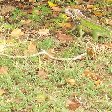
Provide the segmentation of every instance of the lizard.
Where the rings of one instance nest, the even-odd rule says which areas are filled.
[[[88,18],[83,14],[82,13],[79,9],[66,8],[65,11],[65,13],[69,16],[74,20],[74,19],[78,19],[80,22],[80,24],[78,24],[78,28],[80,36],[81,38],[83,34],[82,32],[84,31],[84,33],[87,28],[88,30],[92,35],[94,41],[98,41],[98,38],[99,36],[104,37],[109,37],[111,40],[112,36],[112,29],[108,28],[105,26],[103,26],[98,23],[93,21],[89,18]]]

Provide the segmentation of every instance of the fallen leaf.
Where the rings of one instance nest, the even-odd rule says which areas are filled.
[[[2,96],[5,92],[3,89],[0,89],[0,96]]]
[[[50,35],[49,30],[50,29],[39,29],[38,34],[41,36],[46,36]]]
[[[37,47],[35,43],[31,41],[30,40],[30,44],[28,46],[28,53],[32,54],[37,53]]]
[[[39,93],[39,95],[38,93],[36,98],[37,102],[41,103],[46,101],[48,98],[47,94],[43,93]]]
[[[112,0],[105,0],[105,2],[110,3],[112,3]]]
[[[23,25],[27,25],[27,24],[31,23],[31,20],[29,19],[27,20],[21,20],[21,24]]]
[[[48,49],[47,52],[49,55],[54,56],[55,51],[53,50],[55,49]],[[49,56],[45,54],[44,56],[43,54],[43,58],[47,60],[51,58]]]
[[[107,25],[108,23],[111,27],[112,25],[112,19],[107,19],[107,17],[105,20]]]
[[[95,77],[95,73],[94,73],[87,68],[86,68],[83,73],[82,75],[89,78]]]
[[[70,23],[60,23],[59,25],[64,28],[72,28],[72,24]]]
[[[37,73],[38,77],[42,79],[48,79],[48,75],[47,71],[46,71],[43,69],[39,69]]]
[[[108,48],[112,49],[112,43],[104,43],[105,47]]]
[[[99,75],[93,72],[87,68],[88,69],[85,69],[82,75],[83,76],[84,76],[94,81],[95,85],[99,85],[102,84],[102,81]]]
[[[6,4],[8,5],[4,5],[1,7],[0,5],[0,15],[4,15],[15,10],[15,7],[11,5],[10,5]]]
[[[10,35],[13,37],[19,38],[20,36],[24,35],[24,32],[21,31],[21,29],[17,29],[19,28],[15,29],[12,31]]]
[[[53,3],[49,1],[48,1],[48,5],[51,7],[56,7],[58,5]]]
[[[104,15],[101,11],[95,11],[92,13],[96,14],[94,15],[100,17]]]
[[[93,4],[96,0],[89,0],[88,3],[89,4]]]
[[[29,0],[29,2],[35,2],[35,0]]]
[[[87,7],[87,9],[93,9],[94,7],[94,5],[92,5],[88,4]]]
[[[67,99],[66,106],[69,110],[73,110],[74,111],[81,105],[77,100],[73,99],[69,99],[68,101]]]
[[[96,53],[94,45],[90,43],[87,43],[87,49],[86,47],[87,54],[91,59],[95,59],[96,57]]]
[[[59,41],[60,39],[60,41],[65,43],[66,42],[72,42],[73,40],[73,38],[69,35],[63,34],[62,32],[58,32],[56,36]]]
[[[100,80],[97,80],[94,82],[96,86],[103,84],[101,83],[103,82],[99,79]]]
[[[67,79],[66,78],[66,82],[71,85],[72,85],[72,86],[76,84],[76,81],[73,79],[69,79],[71,78]]]
[[[8,72],[8,67],[0,67],[0,74],[7,74]]]
[[[52,7],[52,10],[56,12],[60,12],[62,9],[59,7]]]

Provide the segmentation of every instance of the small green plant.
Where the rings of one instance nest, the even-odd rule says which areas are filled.
[[[38,43],[38,45],[40,48],[41,49],[48,49],[53,47],[54,43],[52,38],[47,38],[45,39],[41,42]]]
[[[19,9],[17,8],[13,11],[12,12],[12,19],[15,20],[20,21],[20,18],[25,16],[25,13]]]

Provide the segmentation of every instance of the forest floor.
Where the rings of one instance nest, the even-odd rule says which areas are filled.
[[[78,23],[82,20],[75,20],[65,13],[65,9],[70,8],[75,9],[79,9],[91,22],[95,22],[98,27],[96,20],[103,28],[108,27],[110,30],[112,27],[112,0],[109,0],[91,3],[92,1],[88,3],[83,1],[80,3],[77,1],[68,0],[64,0],[38,1],[33,3],[8,0],[11,2],[5,1],[1,1],[0,4],[0,112],[75,112],[112,112],[112,38],[107,36],[108,37],[100,36],[96,42],[92,35],[92,29],[83,29],[83,35],[81,37],[77,29]]]

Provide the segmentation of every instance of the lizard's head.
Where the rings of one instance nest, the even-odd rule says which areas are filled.
[[[66,10],[65,8],[65,13],[69,16],[71,16],[73,18],[78,18],[84,16],[80,10],[78,9],[67,8]]]

